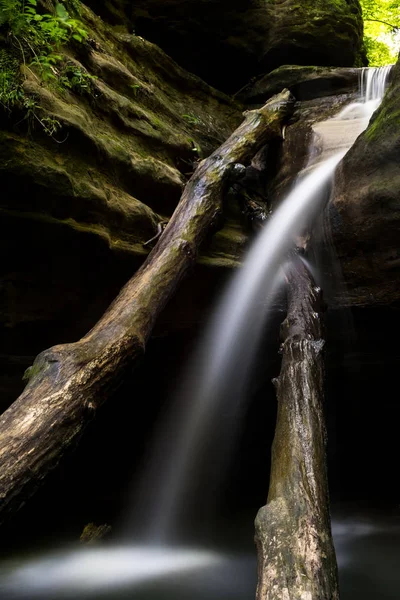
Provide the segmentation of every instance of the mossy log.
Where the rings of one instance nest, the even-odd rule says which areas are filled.
[[[292,97],[286,89],[259,109],[246,112],[244,121],[224,144],[200,164],[186,186],[178,206],[158,242],[143,265],[125,286],[100,320],[88,334],[75,343],[55,346],[39,354],[30,370],[28,384],[23,393],[0,418],[0,521],[20,507],[56,465],[69,447],[73,446],[99,407],[119,384],[126,368],[131,367],[143,353],[157,317],[183,278],[194,264],[202,241],[218,225],[225,193],[237,164],[248,164],[258,150],[272,139],[281,136],[282,123],[291,111]]]
[[[276,381],[278,408],[277,424],[273,446],[270,485],[267,503],[259,512],[256,519],[256,541],[258,553],[258,577],[257,600],[337,600],[339,596],[336,558],[331,533],[326,465],[326,435],[323,406],[323,386],[324,372],[321,309],[321,291],[315,284],[303,262],[297,256],[287,271],[288,291],[288,314],[282,325],[283,355],[280,376]]]

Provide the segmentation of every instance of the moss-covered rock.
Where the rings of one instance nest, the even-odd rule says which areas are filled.
[[[88,0],[93,9],[115,24],[127,24],[139,34],[155,42],[187,69],[196,73],[219,89],[235,91],[245,84],[255,73],[266,72],[284,64],[342,66],[361,65],[362,32],[363,28],[359,0],[241,0],[137,0],[129,4],[124,0],[103,3],[98,0]]]
[[[360,5],[358,0],[283,0],[267,0],[269,18],[271,23],[268,39],[268,45],[262,60],[263,66],[269,70],[276,68],[283,64],[336,66],[360,66],[364,60],[362,53],[362,43],[363,25]]]
[[[21,88],[34,107],[30,112],[23,108],[10,110],[0,107],[0,183],[2,191],[0,202],[1,227],[0,248],[3,258],[0,276],[1,368],[0,387],[5,404],[14,399],[23,385],[22,376],[36,354],[54,343],[77,339],[92,326],[147,255],[151,247],[142,245],[156,234],[159,222],[168,219],[178,202],[184,185],[200,158],[209,154],[226,139],[242,119],[240,105],[181,68],[159,48],[139,37],[112,28],[82,5],[81,18],[88,33],[88,41],[60,49],[63,59],[54,66],[55,80],[43,81],[32,68],[23,68],[20,76]],[[235,262],[234,244],[223,234],[215,241],[210,263]],[[91,85],[71,88],[62,84],[67,69],[83,76]],[[49,136],[40,122],[60,124]]]
[[[342,267],[347,288],[346,293],[337,300],[342,304],[359,305],[395,304],[400,301],[400,259],[399,242],[400,218],[400,62],[394,71],[391,84],[380,107],[373,116],[367,130],[358,139],[346,156],[339,171],[334,198],[330,208],[330,217],[333,239]]]

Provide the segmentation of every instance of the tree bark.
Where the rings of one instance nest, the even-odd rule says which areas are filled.
[[[246,112],[244,121],[228,140],[198,167],[186,186],[178,206],[158,242],[143,265],[126,285],[101,319],[87,335],[76,343],[55,346],[39,354],[30,370],[30,380],[23,393],[0,418],[0,521],[21,506],[58,462],[67,449],[77,441],[84,428],[110,393],[119,383],[126,367],[132,366],[143,353],[156,319],[184,276],[195,263],[200,244],[217,223],[221,213],[224,194],[237,164],[248,163],[260,148],[274,138],[281,136],[282,121],[289,115],[292,105],[291,93],[285,90],[260,109]]]
[[[258,553],[258,575],[257,600],[337,600],[339,596],[336,558],[331,533],[326,465],[326,436],[323,406],[323,387],[324,373],[321,310],[321,293],[300,258],[296,257],[287,272],[288,290],[288,314],[282,325],[283,353],[281,372],[276,382],[278,406],[277,425],[273,444],[270,486],[267,505],[260,509],[256,519],[256,541]]]

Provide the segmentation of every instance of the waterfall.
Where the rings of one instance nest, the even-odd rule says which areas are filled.
[[[338,163],[367,125],[372,114],[381,101],[390,71],[388,67],[380,69],[362,69],[360,77],[360,99],[344,108],[337,116],[313,126],[321,151],[317,158],[311,153],[312,159],[290,192],[273,214],[266,226],[256,239],[244,259],[242,268],[235,273],[212,317],[177,395],[175,407],[167,424],[157,440],[155,453],[138,494],[143,500],[134,507],[135,519],[143,522],[147,544],[137,547],[132,545],[132,539],[125,545],[62,552],[6,566],[0,573],[0,592],[4,598],[23,600],[34,598],[77,598],[79,594],[98,598],[105,591],[173,575],[200,570],[200,579],[206,573],[200,569],[228,566],[226,571],[217,571],[215,582],[232,581],[240,592],[240,564],[231,561],[223,554],[208,551],[173,548],[166,544],[173,539],[190,493],[190,485],[199,478],[198,464],[204,456],[214,465],[215,477],[220,476],[230,452],[243,409],[247,379],[276,294],[282,282],[281,267],[296,238],[321,209]],[[197,482],[203,491],[209,484],[208,475]],[[227,597],[233,598],[231,588]]]
[[[391,67],[361,69],[360,78],[360,99],[346,107],[335,117],[314,126],[315,134],[322,138],[322,150],[317,160],[313,159],[292,190],[277,209],[244,258],[243,265],[234,275],[212,317],[175,399],[175,405],[159,437],[157,449],[150,464],[139,495],[143,503],[137,507],[138,514],[145,515],[144,526],[151,540],[170,541],[185,510],[193,483],[198,484],[200,457],[207,453],[210,464],[219,463],[219,477],[230,453],[243,406],[242,402],[248,378],[267,316],[281,279],[280,268],[295,239],[322,208],[337,165],[362,131],[367,127],[370,118],[382,99]],[[203,493],[209,482],[206,476],[199,487]],[[332,154],[332,146],[341,150]]]
[[[387,85],[388,80],[392,67],[392,65],[381,67],[371,67],[362,69],[360,75],[360,89],[362,101],[366,103],[373,101],[379,104],[382,98]]]
[[[296,187],[277,210],[248,253],[243,265],[228,287],[208,326],[207,330],[176,399],[176,404],[160,437],[162,441],[143,485],[142,496],[147,505],[151,502],[145,527],[151,534],[150,540],[168,541],[172,538],[190,496],[190,488],[197,479],[196,468],[203,453],[210,452],[210,463],[221,462],[221,472],[229,453],[242,406],[242,400],[248,375],[256,353],[260,337],[270,306],[280,282],[280,267],[287,253],[293,245],[293,238],[312,218],[318,210],[322,191],[330,181],[337,165],[344,154],[339,153],[319,166]],[[203,489],[211,483],[205,478]],[[145,514],[146,510],[141,509],[139,514]]]

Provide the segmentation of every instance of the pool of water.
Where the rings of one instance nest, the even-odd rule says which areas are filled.
[[[89,600],[95,598],[101,600],[212,600],[250,600],[254,598],[256,585],[256,561],[255,552],[229,554],[225,551],[213,549],[135,546],[111,546],[106,545],[95,548],[70,549],[22,560],[15,559],[3,562],[0,567],[0,597],[4,600]],[[373,513],[354,516],[334,516],[333,529],[339,565],[342,600],[398,600],[400,596],[400,516]]]

